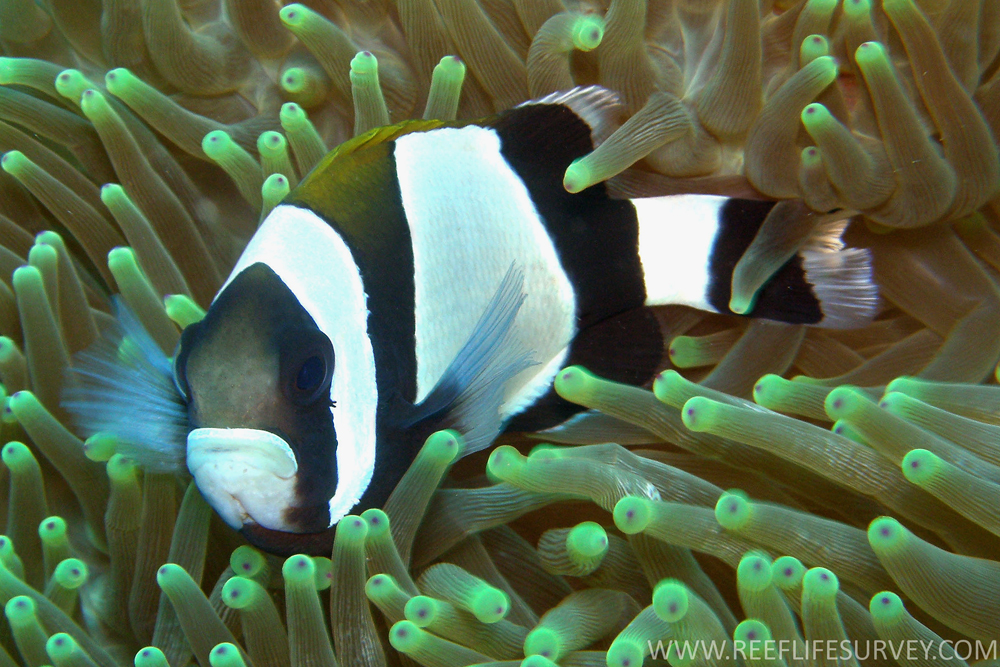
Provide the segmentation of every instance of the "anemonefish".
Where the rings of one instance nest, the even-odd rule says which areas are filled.
[[[613,198],[603,182],[574,195],[563,187],[564,172],[574,160],[592,151],[612,130],[618,100],[604,88],[588,87],[529,102],[485,120],[458,122],[414,121],[369,132],[335,149],[264,219],[202,320],[184,330],[172,364],[125,318],[140,353],[109,360],[94,353],[78,363],[81,387],[66,402],[87,431],[111,431],[131,444],[138,461],[174,460],[186,466],[204,497],[227,523],[253,543],[275,553],[326,552],[340,518],[384,503],[429,433],[450,426],[465,434],[466,454],[488,447],[500,432],[556,429],[587,414],[553,393],[553,378],[565,365],[582,364],[603,377],[640,386],[650,380],[661,362],[665,342],[650,306],[677,304],[728,314],[732,272],[775,203],[696,194],[638,199]],[[832,239],[807,245],[760,290],[749,316],[823,327],[856,327],[872,320],[878,301],[867,250],[846,249],[838,242],[843,222]]]

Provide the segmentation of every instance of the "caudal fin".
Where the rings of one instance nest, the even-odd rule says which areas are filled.
[[[633,200],[639,224],[639,252],[644,274],[648,305],[683,304],[710,311],[730,313],[734,269],[754,242],[775,203],[704,195],[678,195]],[[878,313],[878,291],[873,281],[870,252],[863,249],[845,248],[841,240],[848,219],[826,221],[816,227],[800,249],[758,289],[750,309],[740,315],[827,328],[850,328],[864,326]]]
[[[871,255],[867,249],[844,248],[841,237],[848,223],[847,218],[820,225],[806,243],[759,291],[749,316],[834,329],[858,328],[867,324],[877,315],[879,306],[878,291],[873,279]]]

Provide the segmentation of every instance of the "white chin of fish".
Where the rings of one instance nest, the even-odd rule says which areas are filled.
[[[290,531],[282,513],[295,503],[296,474],[299,469],[294,453],[283,439],[270,432],[254,429],[199,428],[190,432],[187,439],[187,465],[202,495],[228,525],[238,530],[245,524],[254,523],[271,530]]]

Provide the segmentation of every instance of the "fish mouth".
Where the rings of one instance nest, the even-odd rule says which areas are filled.
[[[202,495],[228,525],[237,530],[248,524],[257,524],[270,530],[297,532],[286,522],[285,511],[295,506],[298,463],[294,453],[286,441],[276,434],[264,430],[241,428],[197,428],[190,432],[187,439],[187,465]]]

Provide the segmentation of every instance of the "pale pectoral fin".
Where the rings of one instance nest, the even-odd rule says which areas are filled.
[[[464,455],[487,448],[502,430],[504,420],[501,413],[507,383],[523,370],[535,364],[532,358],[533,351],[521,347],[511,336],[515,319],[525,298],[523,269],[512,264],[466,342],[434,388],[421,403],[415,406],[413,416],[406,420],[408,426],[429,418],[440,418],[444,424],[459,430],[465,438]]]
[[[118,452],[132,459],[141,467],[151,472],[180,473],[185,472],[186,437],[189,429],[187,407],[175,386],[170,359],[159,348],[125,304],[116,298],[113,305],[118,323],[104,332],[103,336],[89,348],[75,355],[67,372],[68,380],[62,403],[83,433],[88,436],[98,432],[112,433],[119,441]]]

